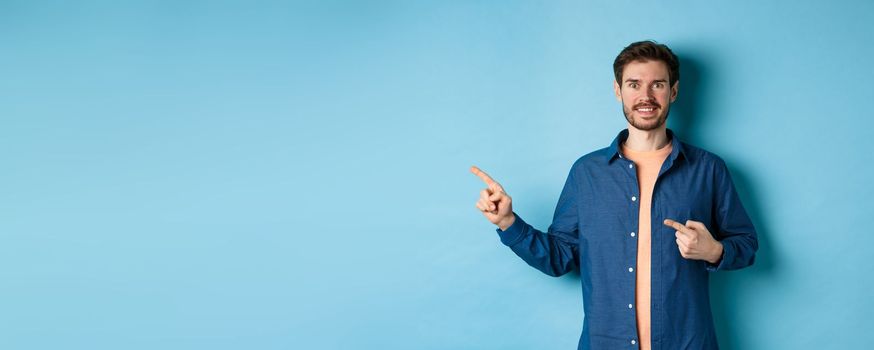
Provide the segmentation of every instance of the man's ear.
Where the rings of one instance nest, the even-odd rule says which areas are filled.
[[[622,101],[621,94],[621,88],[618,82],[614,80],[613,84],[615,96],[616,96],[617,101]]]
[[[679,83],[679,81],[676,81],[672,87],[671,90],[671,103],[673,103],[676,99],[678,95]]]

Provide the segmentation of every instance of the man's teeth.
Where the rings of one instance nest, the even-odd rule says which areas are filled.
[[[654,110],[654,108],[638,108],[638,111],[645,112],[650,112]]]

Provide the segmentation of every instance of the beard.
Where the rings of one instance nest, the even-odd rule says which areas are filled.
[[[630,125],[639,130],[645,131],[649,131],[657,129],[665,124],[670,110],[670,102],[666,107],[663,114],[659,116],[654,120],[647,121],[640,119],[634,119],[632,115],[634,109],[643,104],[640,104],[627,108],[623,100],[623,114]],[[648,103],[651,105],[656,105],[661,111],[661,106],[654,103]]]

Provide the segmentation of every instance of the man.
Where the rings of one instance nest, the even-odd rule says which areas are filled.
[[[524,222],[512,209],[511,198],[497,182],[476,167],[470,169],[488,184],[476,205],[486,218],[496,225],[500,239],[528,264],[551,276],[560,276],[576,268],[580,270],[585,316],[578,349],[718,349],[709,299],[709,274],[716,271],[737,269],[752,265],[758,245],[756,232],[739,199],[724,161],[716,155],[680,141],[665,125],[671,104],[677,98],[679,83],[679,61],[667,46],[650,41],[634,42],[621,51],[614,62],[614,93],[621,103],[628,127],[620,132],[611,145],[583,156],[573,164],[559,199],[552,223],[544,233]]]

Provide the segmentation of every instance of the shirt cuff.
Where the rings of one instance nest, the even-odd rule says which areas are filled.
[[[529,225],[513,212],[515,218],[513,224],[506,229],[502,231],[499,227],[495,229],[498,234],[502,243],[508,246],[511,246],[519,242],[526,234],[526,227]]]

